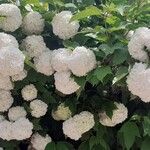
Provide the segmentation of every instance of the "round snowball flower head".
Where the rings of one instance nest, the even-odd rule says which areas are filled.
[[[21,93],[24,100],[29,101],[33,100],[33,99],[37,98],[37,90],[33,84],[29,84],[31,85],[27,85],[22,89]]]
[[[92,128],[93,128],[94,124],[95,124],[94,119],[93,113],[92,115],[91,113],[87,111],[84,111],[82,112],[81,113],[74,116],[75,117],[70,118],[63,123],[63,131],[66,136],[72,139],[77,140],[83,136],[81,135],[88,131]]]
[[[11,129],[12,135],[12,139],[15,140],[23,140],[29,138],[32,134],[33,126],[32,122],[30,122],[27,118],[23,117],[24,118],[20,118],[13,123],[12,124]]]
[[[71,117],[72,113],[68,106],[64,106],[66,105],[63,103],[61,103],[57,108],[56,110],[52,110],[52,116],[54,119],[59,121],[60,120],[66,120]]]
[[[79,23],[76,21],[74,21],[70,22],[70,20],[72,17],[72,13],[69,11],[63,11],[55,15],[52,21],[53,33],[59,37],[61,39],[65,40],[70,38],[77,34],[79,27]]]
[[[24,77],[25,79],[27,75],[27,71],[25,70],[24,70],[20,72],[19,73],[12,76],[11,77],[12,81],[20,81],[24,79]]]
[[[115,104],[117,108],[114,110],[113,109],[113,113],[112,118],[109,118],[109,116],[107,116],[106,112],[99,113],[99,120],[102,125],[112,127],[118,124],[123,122],[127,117],[128,115],[128,111],[126,107],[122,104],[120,103],[116,103],[115,101],[114,105]]]
[[[18,49],[14,47],[3,47],[2,49],[1,47],[0,54],[0,71],[2,75],[7,76],[11,76],[15,74],[17,74],[22,71],[23,71],[24,67],[24,63],[25,57],[22,52]]]
[[[148,55],[146,51],[144,50],[145,48],[146,47],[149,51],[150,47],[150,29],[149,29],[145,27],[141,27],[137,29],[136,29],[128,44],[128,50],[130,54],[133,58],[143,62],[146,62],[148,59]]]
[[[150,68],[147,68],[147,65],[142,63],[135,63],[129,74],[127,78],[127,84],[129,91],[131,91],[132,94],[137,96],[140,97],[143,102],[150,102],[150,93],[149,95],[150,91],[149,87],[150,85]]]
[[[80,87],[74,80],[75,79],[71,78],[71,72],[67,71],[63,72],[57,72],[54,74],[55,84],[56,89],[62,93],[68,95],[66,94],[71,94],[77,91]]]
[[[44,150],[47,144],[51,142],[53,140],[51,138],[47,133],[46,136],[41,136],[40,134],[36,133],[32,135],[31,140],[32,148],[34,148],[36,150]]]
[[[59,48],[61,49],[54,50],[53,53],[52,61],[52,65],[55,71],[59,72],[64,71],[69,71],[68,64],[67,66],[67,61],[72,52],[73,51],[63,48]]]
[[[25,107],[17,106],[16,107],[12,107],[10,108],[8,113],[8,117],[10,121],[15,121],[19,119],[19,118],[26,117],[27,113],[24,108]]]
[[[9,90],[13,89],[13,85],[11,81],[9,76],[4,76],[0,74],[0,89],[5,90]]]
[[[23,30],[27,35],[34,34],[40,34],[44,29],[44,19],[43,19],[41,14],[35,11],[32,11],[30,12],[25,16],[23,20],[23,24],[22,26]]]
[[[27,36],[23,41],[21,45],[22,49],[25,50],[26,50],[27,54],[31,57],[37,57],[41,55],[46,49],[47,51],[47,49],[46,45],[42,36],[34,35],[30,35],[32,36]]]
[[[17,41],[15,37],[9,34],[3,33],[5,32],[0,32],[0,49],[3,47],[11,46],[12,47],[18,48],[19,46]]]
[[[35,65],[36,71],[48,76],[52,75],[54,72],[53,68],[52,67],[52,61],[51,63],[52,57],[52,51],[48,50],[49,51],[44,52],[38,57],[34,59],[34,63]]]
[[[126,38],[130,40],[134,33],[134,32],[135,31],[131,30],[127,33]]]
[[[1,139],[9,141],[12,140],[12,122],[7,121],[9,120],[5,120],[1,122],[0,123],[0,137]]]
[[[4,16],[4,17],[0,22],[0,28],[6,31],[10,31],[12,32],[19,28],[22,23],[22,18],[20,10],[16,5],[12,4],[1,4],[0,7],[0,16]]]
[[[11,92],[10,91],[0,90],[0,112],[4,112],[8,110],[10,108],[13,103],[13,100],[14,102],[12,95],[11,97]]]
[[[87,75],[87,73],[94,69],[96,66],[96,58],[93,52],[93,51],[90,50],[82,46],[83,47],[76,47],[70,56],[68,60],[68,66],[70,70],[71,70],[74,75],[79,76],[83,76]]]
[[[30,103],[31,113],[31,115],[34,117],[39,118],[45,115],[46,114],[48,105],[42,101],[37,99],[33,101]]]

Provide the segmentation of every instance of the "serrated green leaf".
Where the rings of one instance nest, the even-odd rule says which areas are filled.
[[[104,79],[107,75],[112,74],[111,68],[108,66],[102,66],[100,67],[99,67],[95,70],[94,74],[102,83]]]
[[[88,6],[90,7],[86,7],[86,9],[81,11],[74,15],[71,19],[71,21],[78,20],[80,20],[86,18],[90,16],[96,16],[94,15],[99,16],[100,16],[102,12],[100,9],[94,6]]]
[[[127,149],[128,150],[131,148],[134,143],[136,137],[140,137],[140,135],[138,127],[134,122],[128,122],[124,124],[121,128],[119,132],[123,133],[124,142]]]
[[[113,53],[114,51],[113,47],[111,47],[106,44],[102,44],[98,47],[105,53],[106,56]]]

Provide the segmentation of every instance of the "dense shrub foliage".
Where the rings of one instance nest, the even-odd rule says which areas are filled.
[[[13,150],[108,150],[139,150],[149,150],[150,142],[150,73],[149,65],[150,35],[150,5],[149,0],[49,0],[1,0],[0,3],[0,145],[0,149]]]

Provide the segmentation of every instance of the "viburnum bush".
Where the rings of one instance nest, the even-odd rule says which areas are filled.
[[[150,150],[150,52],[150,5],[149,0],[46,0],[0,0],[0,150],[87,150]]]

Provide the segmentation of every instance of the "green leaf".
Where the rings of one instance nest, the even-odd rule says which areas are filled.
[[[150,118],[148,117],[144,117],[144,118],[143,124],[144,136],[149,135],[150,137]]]
[[[88,141],[84,142],[82,142],[79,147],[78,150],[90,150]]]
[[[150,137],[146,137],[142,143],[141,146],[141,150],[149,150],[150,148]]]
[[[51,143],[48,143],[45,149],[46,150],[58,150],[56,148],[56,144],[53,142],[49,142]]]
[[[72,150],[73,148],[74,147],[70,144],[66,142],[58,142],[56,146],[57,150]]]
[[[140,135],[138,127],[134,122],[128,122],[124,124],[119,131],[119,132],[123,133],[124,142],[127,149],[128,150],[131,148],[134,143],[136,137],[140,137]]]
[[[96,75],[97,79],[98,78],[102,83],[104,79],[107,75],[112,74],[111,68],[108,66],[101,66],[103,67],[99,67],[95,70],[94,75]]]
[[[71,21],[78,20],[80,20],[86,18],[90,16],[96,16],[94,15],[99,16],[100,16],[102,12],[101,10],[94,6],[88,6],[90,7],[86,7],[86,9],[82,11],[81,11],[74,15],[71,19]]]
[[[114,84],[124,78],[128,73],[128,68],[124,66],[120,67],[119,67],[117,72],[116,73],[116,74],[113,80],[113,84]]]
[[[104,52],[106,56],[113,53],[114,51],[114,49],[106,44],[101,44],[99,48]]]

